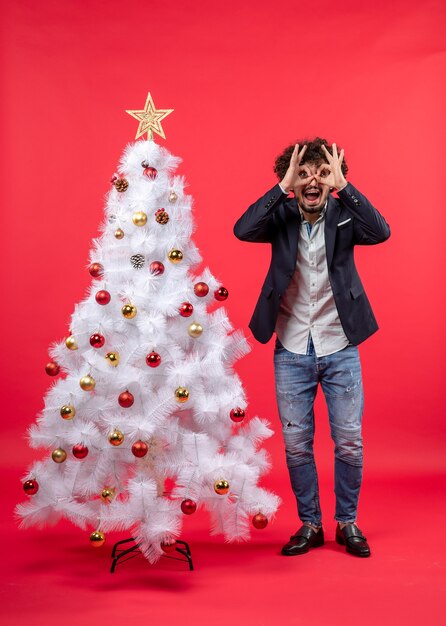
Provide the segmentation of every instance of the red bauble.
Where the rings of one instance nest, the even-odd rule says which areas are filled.
[[[184,499],[181,504],[181,508],[182,512],[186,515],[190,515],[196,512],[197,506],[196,502],[190,499]]]
[[[242,408],[238,407],[236,408],[231,410],[230,412],[230,416],[231,420],[235,422],[242,422],[245,416],[245,412]]]
[[[50,376],[55,376],[59,374],[60,370],[60,366],[54,361],[50,361],[45,367],[45,369],[46,373]]]
[[[95,298],[98,304],[103,305],[105,305],[109,303],[111,299],[111,296],[109,292],[105,290],[101,290],[96,293]]]
[[[214,296],[216,300],[221,301],[225,301],[228,297],[228,291],[225,287],[221,286],[214,292]]]
[[[164,273],[165,268],[163,263],[158,261],[155,261],[150,264],[149,269],[151,274],[156,275],[160,275]]]
[[[89,273],[90,273],[92,277],[97,278],[103,275],[104,268],[102,264],[95,262],[96,263],[92,263],[89,267]]]
[[[188,302],[183,302],[180,306],[179,308],[179,312],[181,316],[185,317],[189,317],[192,315],[194,308],[192,304]]]
[[[132,445],[132,449],[131,449],[134,456],[140,458],[144,457],[147,454],[148,450],[148,446],[145,442],[141,441],[137,441]]]
[[[105,340],[104,336],[98,333],[96,333],[90,336],[90,345],[95,348],[100,348],[105,344]]]
[[[252,519],[252,523],[255,528],[258,529],[264,529],[268,524],[268,518],[264,515],[260,513],[257,513]]]
[[[146,361],[147,365],[153,368],[157,367],[160,365],[161,361],[161,356],[156,352],[153,351],[146,356]]]
[[[119,396],[118,401],[121,407],[126,408],[128,408],[132,406],[134,402],[134,397],[127,389],[126,391],[121,393]]]
[[[77,444],[73,446],[72,451],[73,456],[78,459],[82,459],[86,457],[87,456],[89,451],[87,446],[86,446],[82,444]]]
[[[36,479],[28,479],[30,480],[26,480],[23,484],[23,488],[26,494],[28,495],[32,495],[36,494],[39,489],[39,485]]]
[[[162,543],[160,544],[162,549],[165,553],[171,553],[175,551],[177,547],[177,545],[176,541],[173,541],[173,543]]]
[[[205,283],[203,282],[199,282],[194,285],[194,292],[196,296],[200,297],[204,297],[208,294],[209,290],[209,286]]]
[[[143,174],[149,178],[149,179],[154,180],[157,176],[157,170],[153,167],[145,167]]]

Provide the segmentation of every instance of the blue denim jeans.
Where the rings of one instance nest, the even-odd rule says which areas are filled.
[[[335,445],[335,487],[336,503],[335,520],[342,522],[356,522],[357,508],[362,477],[362,433],[363,393],[361,369],[358,348],[350,345],[334,354],[318,358],[310,337],[307,355],[295,354],[285,349],[277,338],[274,353],[274,361],[277,402],[285,445],[286,459],[293,491],[296,497],[299,519],[317,526],[321,525],[318,480],[313,450],[314,432],[314,399],[320,382],[327,403],[331,436]]]

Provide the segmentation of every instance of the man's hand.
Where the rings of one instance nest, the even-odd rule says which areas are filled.
[[[287,192],[291,190],[295,187],[298,180],[298,176],[299,172],[302,168],[300,167],[300,163],[307,148],[305,144],[299,153],[299,144],[296,144],[291,157],[289,166],[287,171],[284,177],[280,183],[281,187]]]
[[[344,150],[342,149],[338,157],[337,147],[334,142],[332,145],[332,155],[323,144],[322,148],[328,161],[328,165],[322,164],[318,169],[317,180],[322,184],[328,185],[339,191],[347,185],[347,181],[344,176],[341,168],[344,157]]]

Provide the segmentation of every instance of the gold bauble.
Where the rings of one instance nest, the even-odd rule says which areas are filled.
[[[186,388],[182,387],[178,387],[175,391],[175,396],[177,401],[181,403],[185,403],[189,398],[189,392]]]
[[[63,405],[60,410],[60,413],[61,417],[67,420],[71,419],[76,415],[76,411],[74,406],[72,405]]]
[[[189,325],[188,329],[188,333],[191,337],[195,338],[199,337],[202,333],[203,329],[202,325],[197,322],[193,322]]]
[[[73,336],[69,336],[65,341],[66,347],[71,350],[77,350],[78,348],[77,344],[74,337]]]
[[[106,539],[104,533],[98,530],[99,531],[94,531],[90,536],[90,542],[92,546],[96,547],[100,547],[104,544]]]
[[[137,313],[137,307],[131,304],[125,304],[122,308],[122,315],[127,319],[131,319],[135,317]]]
[[[102,490],[101,495],[101,499],[103,503],[108,504],[112,501],[115,495],[115,490],[110,487],[106,487]]]
[[[82,389],[86,391],[89,391],[95,388],[96,380],[89,374],[81,378],[79,383]]]
[[[176,249],[172,249],[168,254],[169,259],[172,263],[176,264],[181,262],[183,258],[183,254],[180,250]]]
[[[67,455],[66,451],[60,448],[56,448],[52,453],[52,460],[57,463],[62,463],[66,460],[67,456]]]
[[[110,352],[105,355],[105,357],[110,365],[114,367],[118,366],[120,358],[119,359],[119,354],[116,352]]]
[[[124,434],[118,429],[116,429],[108,435],[108,439],[112,446],[118,446],[122,444],[124,440]]]
[[[139,211],[135,213],[134,214],[132,218],[133,221],[136,226],[143,226],[146,224],[147,220],[147,215],[143,211]]]
[[[172,190],[169,195],[168,200],[171,203],[175,203],[178,197],[176,193]]]
[[[118,228],[115,232],[114,234],[115,238],[119,240],[123,238],[124,236],[124,231],[120,228]]]
[[[220,479],[214,483],[214,490],[217,494],[222,495],[224,495],[228,493],[230,487],[229,483],[225,480],[224,479]]]

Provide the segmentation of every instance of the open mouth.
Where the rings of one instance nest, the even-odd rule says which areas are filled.
[[[304,197],[307,203],[312,204],[317,204],[319,201],[321,197],[321,191],[317,188],[309,188],[311,189],[307,189],[304,193]]]

